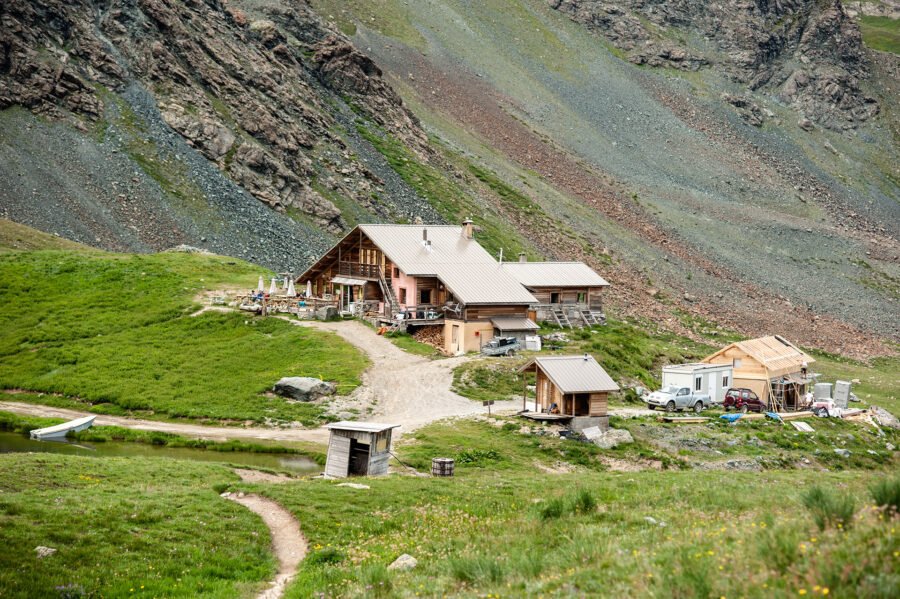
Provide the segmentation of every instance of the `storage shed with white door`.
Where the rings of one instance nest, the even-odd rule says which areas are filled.
[[[671,385],[679,387],[689,387],[696,393],[708,394],[712,404],[721,404],[724,400],[725,394],[733,382],[733,369],[732,365],[699,363],[689,363],[685,364],[664,366],[662,372],[662,387]]]
[[[365,422],[343,421],[326,425],[330,432],[325,473],[327,477],[344,478],[350,476],[378,476],[387,474],[391,446],[392,430],[400,425]]]

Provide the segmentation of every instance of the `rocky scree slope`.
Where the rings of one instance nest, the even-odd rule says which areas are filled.
[[[23,105],[43,118],[35,121],[16,113],[3,117],[18,130],[4,134],[3,215],[47,229],[45,205],[55,203],[70,213],[56,216],[63,234],[77,229],[84,241],[112,249],[159,249],[173,243],[192,242],[279,267],[293,266],[284,257],[292,248],[319,251],[358,214],[369,220],[439,220],[429,206],[408,189],[385,193],[386,181],[360,159],[347,125],[361,117],[399,138],[423,160],[431,152],[418,122],[386,83],[376,65],[300,3],[286,3],[153,0],[119,1],[11,0],[0,7],[0,110]],[[102,205],[73,204],[68,170],[75,181],[120,180],[124,193],[97,192]],[[100,143],[62,161],[44,149],[65,137],[56,154],[71,152],[87,142],[53,124],[68,123]],[[41,169],[40,158],[64,171],[57,189],[44,185],[31,169]],[[140,206],[130,219],[118,218],[129,201]],[[115,163],[105,172],[78,173],[100,169],[97,160]],[[34,135],[46,136],[46,144],[28,148]],[[247,205],[250,195],[271,211]],[[147,201],[153,196],[166,196],[169,202]],[[140,167],[130,170],[123,153]]]
[[[861,89],[860,80],[866,77],[868,68],[858,25],[847,14],[840,0],[778,0],[704,2],[696,0],[627,0],[620,2],[597,0],[549,0],[549,5],[603,35],[634,64],[690,70],[713,67],[753,90],[770,90],[784,102],[801,111],[809,121],[837,130],[853,128],[878,113],[878,103]],[[739,108],[751,124],[761,125],[766,115],[747,98],[735,97],[727,99]]]

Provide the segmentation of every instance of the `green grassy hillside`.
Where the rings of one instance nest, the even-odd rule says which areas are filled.
[[[332,334],[296,327],[277,319],[258,320],[237,314],[206,313],[195,317],[189,315],[198,309],[196,294],[225,285],[251,288],[263,270],[241,261],[221,256],[174,253],[150,255],[121,255],[98,252],[37,251],[0,253],[0,388],[62,395],[18,395],[14,398],[85,408],[104,413],[136,413],[145,416],[203,418],[231,420],[318,422],[322,410],[316,405],[294,404],[263,395],[282,376],[314,376],[339,383],[341,392],[349,392],[359,384],[359,376],[368,361],[359,351]]]
[[[220,498],[212,484],[234,481],[237,477],[226,468],[216,465],[159,459],[85,458],[40,454],[0,455],[0,544],[0,595],[7,597],[113,597],[138,596],[175,597],[234,597],[248,594],[271,576],[276,565],[269,549],[269,533],[260,519],[243,507]],[[39,545],[58,550],[52,555],[39,560],[34,550]]]
[[[886,17],[863,16],[860,17],[860,27],[862,34],[864,43],[871,48],[877,50],[896,54],[900,54],[900,21]]]
[[[9,251],[36,250],[62,249],[83,250],[91,250],[89,247],[67,239],[48,234],[26,226],[4,219],[0,219],[0,252]]]

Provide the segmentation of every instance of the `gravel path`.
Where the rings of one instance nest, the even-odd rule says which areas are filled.
[[[267,589],[257,595],[257,599],[278,599],[283,595],[286,587],[296,574],[298,566],[306,555],[308,547],[307,542],[302,534],[299,523],[295,517],[279,504],[267,498],[258,495],[238,493],[227,493],[222,497],[240,504],[259,515],[270,530],[272,538],[273,551],[279,564],[276,576]]]

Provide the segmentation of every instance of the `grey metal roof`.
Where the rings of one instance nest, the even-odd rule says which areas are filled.
[[[369,422],[343,421],[327,424],[324,428],[331,429],[347,430],[363,432],[377,433],[399,427],[399,424],[388,424]]]
[[[383,251],[385,255],[405,273],[414,276],[437,276],[458,300],[465,304],[534,304],[538,301],[513,277],[502,269],[497,261],[474,239],[464,239],[461,226],[435,225],[409,225],[363,224],[358,227]],[[423,243],[423,229],[430,244]]]
[[[540,357],[534,358],[521,368],[520,371],[530,370],[533,365],[537,365],[551,380],[562,393],[576,393],[605,392],[619,391],[619,387],[591,355],[579,356],[562,356]]]
[[[503,264],[503,269],[508,272],[522,284],[530,288],[541,287],[594,287],[609,286],[608,282],[587,265],[582,262],[508,262]]]
[[[496,317],[491,319],[491,323],[497,328],[502,331],[514,331],[537,330],[541,327],[528,318],[520,317]]]
[[[731,365],[723,364],[712,364],[699,362],[701,363],[689,363],[674,365],[668,365],[663,367],[663,371],[672,372],[693,372],[699,370],[731,368]]]

